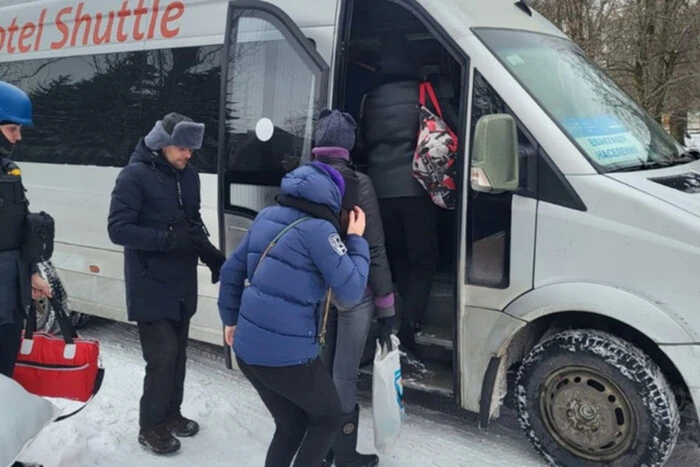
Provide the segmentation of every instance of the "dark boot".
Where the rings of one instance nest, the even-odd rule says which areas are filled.
[[[330,467],[333,465],[334,455],[333,451],[331,450],[326,457],[322,462],[321,467]]]
[[[335,456],[335,463],[336,467],[372,467],[378,465],[379,459],[377,455],[370,455],[360,454],[356,451],[358,434],[357,431],[359,415],[359,406],[356,405],[354,413],[343,415],[341,429],[333,446],[333,452]]]
[[[189,437],[193,436],[199,432],[199,427],[198,423],[192,420],[185,418],[180,413],[174,416],[167,422],[166,426],[169,432],[178,437]]]
[[[414,323],[407,321],[403,321],[401,325],[397,334],[402,347],[411,352],[415,352],[416,346],[415,340],[416,326]]]
[[[163,425],[153,429],[141,429],[138,438],[138,442],[152,451],[157,454],[170,454],[179,450],[181,446],[180,441],[171,434],[165,425]]]

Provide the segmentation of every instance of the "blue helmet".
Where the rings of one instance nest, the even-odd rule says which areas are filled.
[[[0,122],[9,122],[15,124],[26,126],[33,126],[32,113],[32,104],[30,99],[26,93],[15,86],[5,82],[0,81]]]

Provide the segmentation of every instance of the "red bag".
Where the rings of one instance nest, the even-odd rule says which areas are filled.
[[[413,177],[425,188],[434,204],[445,209],[455,209],[457,202],[457,160],[458,140],[456,135],[447,125],[443,119],[442,111],[432,86],[429,82],[420,83],[420,130],[413,160]],[[426,105],[426,92],[437,114],[430,111]]]
[[[51,299],[51,303],[61,328],[62,338],[43,332],[34,333],[36,320],[34,308],[30,308],[29,317],[14,372],[13,378],[29,392],[38,396],[65,399],[83,402],[87,402],[99,391],[103,377],[103,370],[99,364],[99,342],[95,340],[79,338],[68,318],[61,309],[60,304],[57,299]],[[73,416],[76,412],[67,416]]]

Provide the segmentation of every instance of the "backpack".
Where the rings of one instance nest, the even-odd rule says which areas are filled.
[[[443,119],[443,114],[432,86],[429,82],[420,83],[420,128],[412,165],[414,178],[423,186],[430,196],[434,204],[445,209],[452,210],[456,208],[457,200],[457,185],[456,181],[457,171],[457,159],[458,140],[456,135],[447,125]],[[426,92],[437,114],[430,111],[426,106]]]

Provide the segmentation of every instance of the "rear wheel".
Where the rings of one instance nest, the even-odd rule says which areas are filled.
[[[518,375],[516,385],[519,420],[526,435],[537,451],[552,465],[571,466],[590,466],[603,464],[618,467],[634,465],[662,466],[669,457],[677,439],[680,419],[677,403],[669,385],[658,366],[643,352],[629,343],[610,334],[594,330],[577,330],[559,333],[536,346],[523,362]]]

